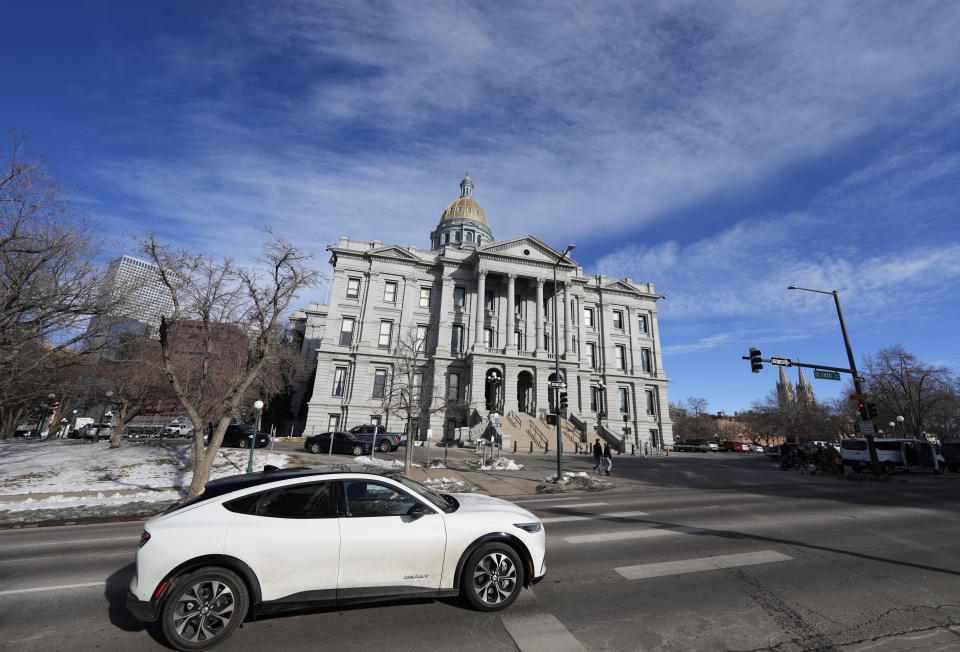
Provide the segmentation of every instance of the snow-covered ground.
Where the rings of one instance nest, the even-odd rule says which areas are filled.
[[[479,459],[475,461],[467,462],[468,465],[477,467],[480,470],[524,470],[524,465],[518,463],[513,460],[506,457],[499,457],[492,459]]]
[[[538,493],[559,493],[572,490],[589,491],[602,491],[610,489],[614,486],[609,482],[596,475],[583,472],[564,472],[564,483],[556,483],[557,474],[550,475],[540,479],[542,484],[538,485],[536,489]]]
[[[125,441],[119,448],[110,449],[106,442],[93,443],[75,440],[8,440],[0,443],[0,512],[77,507],[106,506],[137,502],[160,502],[177,500],[185,494],[192,474],[184,469],[189,461],[190,445],[186,443],[136,442]],[[221,449],[211,471],[211,479],[245,472],[250,451],[234,449]],[[258,470],[269,464],[282,468],[288,465],[289,455],[257,449],[254,454],[254,468]],[[64,495],[82,491],[98,493],[79,496]],[[22,494],[42,494],[21,498]]]

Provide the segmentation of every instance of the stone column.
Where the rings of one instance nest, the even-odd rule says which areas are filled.
[[[564,349],[564,360],[571,352],[570,314],[569,295],[569,282],[565,280],[563,283],[563,327]]]
[[[451,322],[449,318],[449,314],[452,309],[453,303],[453,295],[454,283],[453,279],[444,275],[441,281],[441,291],[440,304],[438,309],[437,348],[437,354],[450,355],[451,328]]]
[[[535,325],[536,339],[535,349],[539,353],[544,351],[544,340],[543,299],[543,291],[544,279],[538,277],[536,280],[536,312],[535,317],[536,321]]]
[[[484,346],[484,326],[485,304],[485,283],[487,272],[486,270],[478,270],[477,275],[477,287],[476,316],[473,351],[479,351],[479,347]]]
[[[516,274],[511,272],[508,276],[507,299],[506,332],[506,348],[515,352],[514,339],[515,300],[515,288]]]

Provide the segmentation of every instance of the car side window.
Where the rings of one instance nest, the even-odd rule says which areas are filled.
[[[418,501],[408,494],[398,488],[381,483],[364,480],[349,480],[344,483],[347,503],[348,515],[354,517],[402,516],[407,514]]]
[[[226,502],[225,507],[231,511],[251,515],[275,518],[300,519],[333,518],[338,517],[335,482],[324,482],[281,487]]]

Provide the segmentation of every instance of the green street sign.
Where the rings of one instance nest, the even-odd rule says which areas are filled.
[[[839,372],[815,369],[814,372],[814,377],[819,379],[840,380],[840,376]]]

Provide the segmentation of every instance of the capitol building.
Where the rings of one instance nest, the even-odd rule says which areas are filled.
[[[298,429],[307,434],[346,429],[364,423],[380,423],[388,432],[405,431],[408,417],[397,408],[395,385],[405,383],[411,363],[417,368],[414,391],[421,399],[411,420],[413,437],[423,439],[429,429],[434,440],[459,438],[482,431],[493,413],[516,440],[526,431],[530,445],[553,450],[549,437],[556,402],[560,401],[565,442],[584,444],[598,435],[628,451],[651,452],[673,443],[658,328],[656,301],[662,297],[650,283],[585,274],[574,259],[530,234],[497,241],[486,212],[474,198],[474,184],[468,173],[461,182],[459,196],[441,211],[438,225],[429,235],[429,248],[343,238],[329,249],[334,272],[329,304],[314,303],[294,314],[292,324],[302,335],[306,374],[294,398],[293,410],[299,415]],[[551,383],[565,382],[565,402],[551,388]]]

